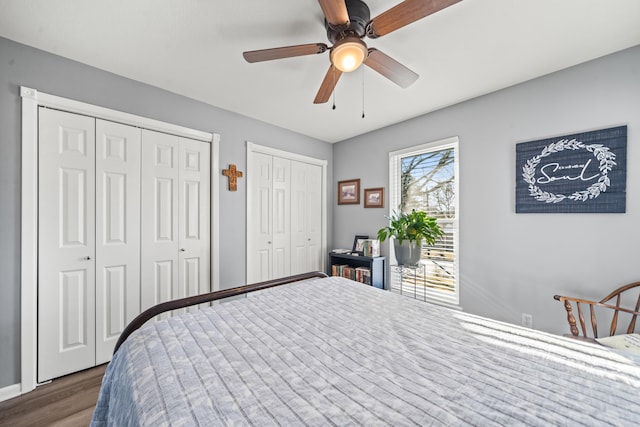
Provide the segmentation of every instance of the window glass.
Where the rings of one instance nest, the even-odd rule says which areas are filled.
[[[457,231],[458,227],[457,212],[458,189],[457,182],[457,137],[454,142],[436,143],[407,150],[400,153],[391,153],[390,158],[391,193],[390,204],[391,213],[400,211],[409,212],[413,209],[426,211],[428,215],[436,218],[446,234],[432,246],[423,245],[421,260],[417,268],[395,267],[395,259],[391,246],[391,291],[411,297],[426,300],[438,300],[445,303],[458,305],[457,260]]]

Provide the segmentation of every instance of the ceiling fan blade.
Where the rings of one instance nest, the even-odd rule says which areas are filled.
[[[403,88],[408,87],[418,79],[419,75],[414,72],[402,64],[380,51],[374,48],[369,48],[369,54],[364,63],[366,65],[398,85]]]
[[[387,34],[452,5],[462,0],[405,0],[394,7],[386,11],[372,19],[368,28],[367,36],[371,38],[376,38]]]
[[[318,0],[319,3],[322,9],[327,22],[335,29],[339,30],[348,28],[350,22],[345,0]]]
[[[243,52],[243,56],[247,62],[251,63],[278,59],[322,53],[328,50],[328,45],[321,43],[314,43],[308,44],[258,50]]]
[[[317,94],[314,100],[314,104],[326,103],[329,99],[334,90],[337,83],[342,73],[342,72],[332,65],[331,66],[326,74]]]

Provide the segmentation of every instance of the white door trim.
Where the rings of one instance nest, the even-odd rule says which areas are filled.
[[[220,135],[196,130],[81,102],[40,92],[32,88],[21,86],[20,91],[22,102],[22,115],[21,234],[21,393],[29,392],[36,387],[37,345],[37,245],[38,229],[37,225],[38,213],[37,194],[38,170],[38,107],[43,106],[158,131],[211,143],[211,264],[211,290],[219,290],[219,251],[218,233],[219,227],[219,170],[218,159]]]
[[[248,141],[246,142],[247,150],[247,173],[250,173],[252,164],[251,159],[251,154],[256,152],[281,157],[286,159],[298,161],[320,166],[322,169],[322,174],[321,181],[322,185],[321,194],[322,199],[321,204],[321,220],[322,228],[321,239],[322,251],[321,266],[326,266],[327,240],[327,175],[328,161],[285,151],[265,146],[259,145]],[[247,212],[252,212],[251,207],[251,203],[248,189],[246,192],[247,201],[246,199]],[[246,255],[248,254],[249,248],[249,236],[246,232]],[[247,264],[245,273],[248,278],[249,267]],[[246,224],[250,223],[246,220]]]

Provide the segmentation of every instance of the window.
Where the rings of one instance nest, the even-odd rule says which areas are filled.
[[[458,306],[458,290],[458,138],[454,137],[444,140],[396,151],[390,153],[390,213],[401,211],[424,210],[429,216],[436,217],[446,235],[431,247],[423,246],[421,260],[418,268],[399,268],[396,263],[392,245],[390,245],[390,290],[408,297]]]

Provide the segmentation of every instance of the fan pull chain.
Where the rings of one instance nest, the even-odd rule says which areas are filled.
[[[335,68],[332,69],[333,85],[333,89],[332,93],[333,103],[332,110],[335,110],[336,108],[335,97],[336,99],[336,86],[337,84],[335,74],[336,76],[336,72]]]
[[[364,120],[365,116],[365,71],[363,66],[361,66],[362,70],[362,117]]]

